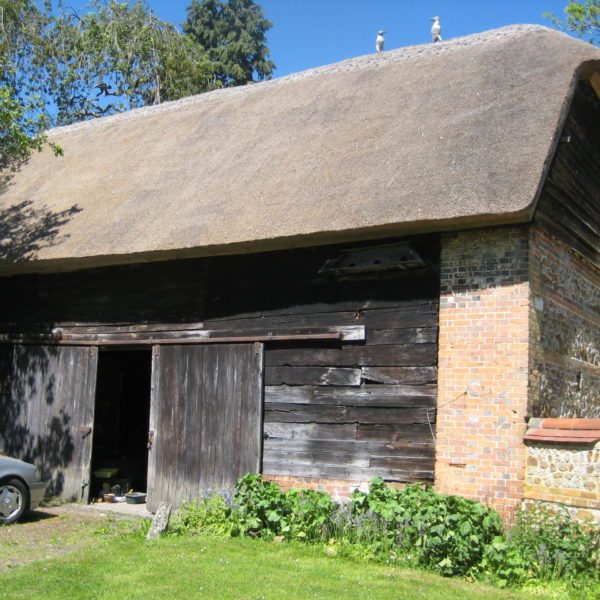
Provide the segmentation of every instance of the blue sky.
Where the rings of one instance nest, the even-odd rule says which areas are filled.
[[[533,23],[551,26],[550,20],[541,16],[548,11],[561,16],[568,0],[436,0],[429,1],[382,0],[255,0],[263,9],[267,18],[273,22],[273,27],[267,34],[271,57],[278,67],[273,76],[277,77],[373,52],[377,29],[386,29],[385,50],[429,42],[430,16],[440,16],[443,29],[442,36],[446,39],[519,23]],[[160,19],[179,25],[185,20],[189,0],[146,0]],[[85,6],[86,0],[71,0],[68,4],[77,7]]]

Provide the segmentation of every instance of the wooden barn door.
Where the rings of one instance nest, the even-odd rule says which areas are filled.
[[[262,392],[263,344],[172,345],[155,347],[153,353],[152,391],[150,422],[150,448],[148,478],[148,507],[155,511],[161,501],[166,501],[176,505],[185,500],[198,496],[207,489],[218,490],[233,487],[238,478],[249,472],[258,472],[261,467],[262,441]]]
[[[47,493],[69,500],[87,501],[89,492],[89,478],[98,348],[90,347],[16,345],[2,347],[5,362],[10,348],[10,364],[4,364],[5,375],[10,381],[4,385],[4,390],[9,393],[0,394],[0,436],[5,454],[34,463],[40,468],[43,478],[49,483]]]

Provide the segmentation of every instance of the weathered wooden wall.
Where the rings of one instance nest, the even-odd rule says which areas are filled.
[[[59,495],[68,500],[86,500],[89,492],[89,469],[90,465],[97,357],[97,348],[16,345],[2,344],[0,348],[0,374],[4,383],[0,399],[0,440],[3,451],[11,456],[35,463],[48,485],[47,492],[52,495]]]
[[[0,314],[6,321],[0,331],[27,332],[50,331],[58,325],[100,325],[103,329],[125,324],[202,322],[205,329],[233,331],[242,334],[273,329],[365,325],[366,341],[271,342],[265,345],[265,369],[263,473],[363,480],[377,475],[396,481],[432,480],[433,476],[438,310],[439,282],[439,245],[437,236],[426,236],[410,241],[427,266],[407,271],[375,272],[341,278],[318,275],[326,261],[338,257],[341,248],[332,246],[271,253],[126,266],[61,274],[15,277],[5,281]]]
[[[592,263],[596,268],[600,268],[600,100],[591,85],[585,80],[578,84],[550,171],[541,194],[534,217],[534,222],[563,241]]]
[[[150,509],[155,511],[163,500],[177,506],[181,501],[201,496],[204,490],[233,488],[237,480],[248,472],[256,472],[260,469],[261,455],[262,395],[262,372],[263,350],[261,344],[220,344],[216,345],[172,345],[154,348],[153,393],[150,428],[153,433],[150,457],[148,496]]]

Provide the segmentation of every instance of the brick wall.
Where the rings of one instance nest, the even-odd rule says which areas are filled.
[[[328,493],[335,501],[340,502],[348,499],[354,490],[358,489],[365,492],[369,490],[369,482],[365,481],[354,481],[290,476],[264,475],[264,480],[276,482],[282,490],[286,491],[293,488],[302,489],[310,489]]]
[[[523,441],[528,393],[529,288],[528,279],[528,226],[519,226],[449,233],[442,236],[438,376],[438,403],[436,443],[436,489],[440,492],[460,495],[479,500],[499,511],[506,519],[510,519],[523,494],[525,453]]]

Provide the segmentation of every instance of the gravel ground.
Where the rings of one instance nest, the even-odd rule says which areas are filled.
[[[153,517],[146,510],[145,505],[128,505],[122,502],[123,506],[105,504],[87,505],[71,504],[53,507],[42,507],[30,513],[21,522],[8,526],[0,526],[0,574],[9,569],[38,560],[56,557],[65,553],[92,545],[95,541],[94,531],[115,519],[136,520],[142,517]]]

